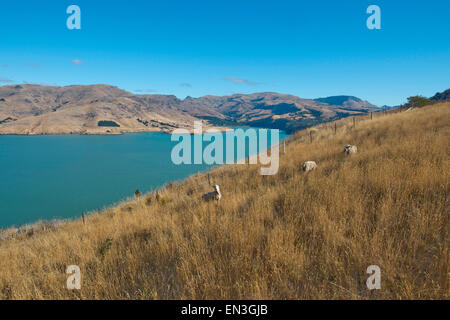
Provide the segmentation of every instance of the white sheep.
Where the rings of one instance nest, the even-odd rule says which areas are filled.
[[[357,153],[357,147],[352,145],[346,145],[344,148],[344,153],[347,155],[349,155]]]
[[[218,202],[220,200],[222,196],[220,192],[220,189],[218,185],[215,185],[214,187],[214,191],[212,192],[207,193],[202,196],[202,199],[205,201],[210,201],[214,200]]]
[[[317,167],[317,166],[316,162],[312,161],[307,161],[303,163],[302,166],[303,171],[308,172],[316,169]]]

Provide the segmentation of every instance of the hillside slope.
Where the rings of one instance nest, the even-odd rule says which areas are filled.
[[[83,134],[115,134],[128,132],[157,131],[171,132],[175,127],[192,128],[195,118],[180,110],[179,106],[180,100],[173,96],[153,95],[135,95],[111,86],[104,85],[82,86],[53,87],[33,85],[0,86],[0,134],[66,134],[70,133]],[[113,126],[99,126],[101,121],[113,123]]]
[[[329,104],[334,105],[340,106],[352,109],[357,110],[371,109],[372,110],[377,108],[377,106],[353,96],[332,96],[330,97],[314,99],[316,101]]]
[[[86,226],[79,220],[56,227],[49,225],[33,232],[14,234],[0,242],[0,299],[88,299],[412,299],[448,298],[449,254],[448,217],[450,182],[450,103],[446,102],[404,112],[357,119],[355,129],[351,120],[338,120],[336,135],[332,124],[316,126],[311,144],[309,131],[300,131],[289,139],[286,154],[281,155],[279,173],[273,176],[260,177],[258,166],[236,165],[214,169],[210,174],[211,183],[220,185],[224,197],[219,205],[201,202],[201,195],[210,189],[207,174],[198,174],[179,184],[172,184],[162,191],[158,201],[152,193],[86,218]],[[82,271],[82,290],[76,291],[65,290],[67,265],[79,265]],[[369,291],[366,286],[366,268],[377,264],[381,269],[381,290]],[[316,160],[319,168],[307,175],[299,169],[304,160]],[[357,144],[359,153],[347,158],[342,152],[345,144]]]
[[[444,90],[446,91],[436,93],[433,97],[430,98],[431,101],[437,102],[441,102],[445,101],[450,100],[450,89]]]
[[[336,105],[332,103],[324,102],[308,99],[304,99],[291,95],[266,92],[267,93],[241,94],[236,94],[224,97],[208,96],[195,99],[191,98],[185,99],[182,103],[186,110],[190,110],[189,113],[199,118],[205,119],[216,125],[237,124],[257,127],[274,128],[279,128],[291,133],[310,126],[350,116],[356,116],[379,111],[379,108],[368,103],[360,103],[355,101],[355,105]]]

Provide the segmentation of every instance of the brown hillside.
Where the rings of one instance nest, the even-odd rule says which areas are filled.
[[[34,85],[1,86],[0,89],[0,120],[0,134],[66,134],[70,133],[83,134],[97,134],[151,131],[161,131],[170,132],[177,127],[191,128],[196,118],[180,111],[179,106],[179,100],[173,96],[147,96],[143,95],[137,96],[112,86],[100,85],[88,86],[50,87]],[[112,121],[120,126],[99,126],[99,121]]]
[[[199,98],[188,98],[181,100],[171,95],[136,95],[111,86],[103,85],[56,87],[33,85],[0,86],[0,134],[101,134],[114,134],[130,132],[155,131],[171,132],[176,128],[192,129],[194,120],[204,119],[213,126],[247,125],[251,126],[277,128],[292,132],[316,124],[354,115],[362,115],[380,109],[366,103],[354,101],[352,105],[333,105],[288,95],[273,93],[238,94],[224,97],[207,96]]]

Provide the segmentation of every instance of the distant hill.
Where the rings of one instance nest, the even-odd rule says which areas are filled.
[[[352,96],[347,96],[344,95],[340,96],[332,96],[324,98],[319,98],[314,100],[316,101],[329,104],[331,105],[335,105],[349,108],[354,109],[377,109],[378,107],[368,102],[356,97]]]
[[[178,127],[191,127],[195,118],[179,110],[180,100],[174,96],[152,95],[135,95],[112,86],[103,85],[56,87],[33,85],[0,86],[0,123],[0,134],[65,134],[69,133],[86,134],[114,134],[126,132],[155,131],[162,131],[169,132]],[[103,124],[117,123],[109,127]]]
[[[401,107],[401,105],[393,106],[384,105],[380,108],[382,109],[385,110],[383,109],[389,110],[396,109]]]
[[[279,128],[291,132],[299,130],[322,122],[334,120],[349,116],[365,114],[378,108],[368,103],[354,108],[347,105],[340,105],[308,99],[304,99],[291,95],[268,92],[263,93],[245,94],[237,94],[223,97],[211,96],[207,96],[195,99],[189,98],[183,101],[183,105],[189,113],[197,117],[205,119],[214,124],[225,124],[234,123],[246,125],[273,128]]]
[[[439,93],[440,92],[436,93],[433,97],[430,98],[431,101],[439,102],[437,101],[445,101],[450,100],[450,89],[447,89],[446,91]]]
[[[34,85],[10,85],[0,87],[0,134],[116,134],[128,132],[157,131],[170,132],[176,128],[186,128],[191,129],[195,120],[202,119],[213,126],[245,125],[258,127],[277,128],[292,132],[320,123],[379,110],[376,106],[353,96],[328,97],[314,100],[301,98],[291,95],[268,92],[249,94],[236,94],[229,96],[206,96],[198,98],[187,97],[184,101],[170,95],[136,95],[113,86],[101,85],[59,87]]]

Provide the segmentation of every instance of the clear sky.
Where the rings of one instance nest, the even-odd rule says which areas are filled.
[[[450,0],[370,0],[321,1],[253,0],[210,0],[206,1],[136,0],[85,0],[25,1],[17,0],[0,2],[0,85],[25,82],[60,85],[104,83],[114,85],[131,92],[173,94],[179,97],[272,91],[292,94],[305,98],[314,98],[335,95],[354,95],[378,105],[398,105],[408,96],[418,94],[429,96],[450,87]],[[366,26],[367,6],[377,4],[381,9],[381,30],[369,30]],[[67,30],[67,6],[77,4],[81,9],[81,30]]]

